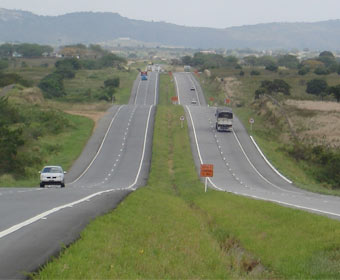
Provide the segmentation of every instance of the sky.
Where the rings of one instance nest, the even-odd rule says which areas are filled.
[[[106,12],[115,12],[125,17],[136,19],[151,21],[162,21],[179,25],[220,28],[224,28],[234,26],[251,25],[260,23],[277,22],[312,22],[333,19],[340,19],[340,0],[208,0],[204,1],[200,0],[0,0],[0,8],[13,9],[17,9],[32,12],[39,15],[62,15],[67,13],[83,11]]]

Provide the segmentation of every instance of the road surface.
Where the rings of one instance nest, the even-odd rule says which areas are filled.
[[[66,177],[66,187],[62,190],[58,186],[43,188],[0,188],[0,279],[16,279],[25,278],[25,272],[33,272],[42,265],[52,256],[58,253],[63,244],[69,244],[78,238],[80,232],[88,223],[91,219],[112,209],[131,192],[140,186],[144,185],[148,176],[151,158],[153,128],[155,109],[158,99],[158,72],[151,72],[147,81],[141,81],[139,76],[134,84],[129,104],[120,106],[113,106],[105,117],[100,121],[94,134]]]
[[[217,132],[215,128],[215,115],[216,108],[207,106],[201,87],[195,78],[191,73],[175,73],[174,76],[179,103],[185,108],[190,131],[191,141],[196,166],[199,171],[199,164],[214,164],[214,177],[208,180],[209,186],[216,190],[229,192],[257,199],[274,202],[289,207],[296,208],[331,217],[340,220],[340,197],[312,193],[298,188],[291,182],[277,173],[265,160],[239,120],[234,116],[233,128],[231,132]],[[194,99],[197,104],[192,104]],[[194,86],[194,91],[190,90]]]

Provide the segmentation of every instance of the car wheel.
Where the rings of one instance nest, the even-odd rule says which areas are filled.
[[[65,188],[65,184],[63,182],[61,185],[61,188]]]
[[[40,183],[40,188],[44,188],[46,186],[42,183]]]

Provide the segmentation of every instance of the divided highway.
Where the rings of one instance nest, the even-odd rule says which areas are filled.
[[[158,72],[150,72],[147,81],[141,81],[139,76],[134,84],[129,104],[120,106],[113,106],[108,113],[100,122],[94,134],[66,177],[66,186],[63,190],[58,187],[44,188],[4,188],[0,189],[0,279],[12,279],[25,278],[25,272],[30,272],[35,270],[45,263],[48,258],[58,253],[62,244],[69,244],[77,238],[80,232],[91,219],[116,207],[121,200],[132,191],[146,183],[150,167],[155,106],[158,101],[158,85],[159,81]]]
[[[184,106],[189,126],[192,145],[196,165],[198,170],[201,163],[210,164],[214,164],[214,177],[208,180],[210,187],[217,190],[231,192],[236,194],[277,203],[289,207],[296,208],[331,217],[340,220],[340,197],[316,194],[297,188],[287,179],[282,177],[273,170],[264,159],[254,143],[239,120],[234,116],[233,130],[230,132],[217,132],[215,128],[215,115],[216,108],[207,106],[201,87],[191,73],[175,73],[174,75],[179,103]]]

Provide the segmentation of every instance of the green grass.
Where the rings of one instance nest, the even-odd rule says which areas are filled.
[[[338,279],[340,275],[340,225],[338,221],[297,210],[282,207],[276,204],[249,199],[226,193],[209,190],[205,194],[203,185],[198,179],[191,152],[187,126],[181,129],[177,118],[184,113],[182,107],[159,105],[156,118],[151,171],[147,187],[139,189],[130,195],[113,211],[95,220],[82,232],[79,240],[61,253],[60,257],[47,264],[39,274],[31,276],[36,279],[163,279],[167,278],[182,279],[261,279],[265,278],[302,279]],[[166,87],[161,87],[161,104],[168,103]],[[168,77],[162,76],[161,81],[166,84]]]
[[[116,99],[115,102],[117,104],[127,104],[129,100],[134,80],[136,79],[137,73],[136,71],[123,72],[113,68],[107,68],[99,70],[81,70],[77,71],[75,79],[64,80],[65,90],[68,95],[66,98],[77,101],[82,101],[86,97],[94,96],[104,85],[104,81],[111,78],[116,77],[120,77],[120,86],[114,95]]]
[[[44,155],[43,161],[43,165],[61,165],[64,170],[68,170],[72,165],[73,163],[81,153],[86,143],[92,132],[94,124],[92,120],[84,117],[65,114],[65,117],[69,120],[72,127],[57,135],[47,135],[39,139],[32,149],[36,150],[37,153]],[[11,187],[28,187],[37,186],[39,183],[39,177],[38,170],[30,170],[33,169],[29,166],[25,168],[31,169],[27,172],[30,174],[37,172],[35,177],[30,176],[24,179],[14,177],[10,175],[5,175],[0,178],[0,186]],[[57,148],[56,152],[50,152],[52,148]]]

